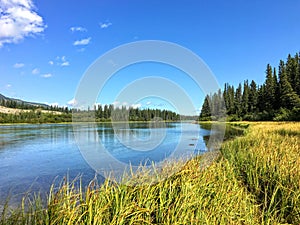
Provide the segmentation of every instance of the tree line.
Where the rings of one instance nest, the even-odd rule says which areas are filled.
[[[32,111],[16,113],[17,114],[12,114],[0,113],[0,123],[55,123],[68,122],[72,122],[72,114],[68,113],[55,114],[53,113],[42,113],[41,110],[32,110]]]
[[[217,120],[226,115],[229,121],[245,120],[256,121],[264,120],[287,121],[300,121],[300,58],[298,53],[293,56],[289,54],[286,61],[280,60],[278,68],[278,71],[268,63],[265,73],[265,80],[263,84],[259,86],[253,79],[250,83],[247,79],[243,83],[239,83],[237,87],[226,83],[223,90],[218,90],[218,92],[206,96],[204,100],[199,118],[199,120]]]
[[[158,120],[173,121],[177,121],[180,119],[180,115],[174,112],[169,110],[151,109],[144,109],[128,107],[116,108],[111,104],[109,105],[102,105],[94,106],[93,110],[88,109],[86,110],[81,110],[74,108],[70,110],[62,110],[61,113],[46,112],[42,112],[41,108],[33,108],[29,111],[25,111],[13,114],[0,113],[0,123],[50,123],[71,122],[75,117],[75,121],[80,121],[84,122],[93,121],[99,122],[122,121],[142,121],[146,122],[149,121]]]
[[[98,122],[121,121],[148,121],[155,120],[155,118],[159,118],[166,121],[177,121],[180,119],[180,115],[174,112],[169,110],[151,109],[144,109],[129,107],[121,106],[123,107],[116,107],[112,104],[104,104],[106,105],[99,104],[95,105],[84,110],[73,108],[54,106],[50,106],[42,104],[40,105],[36,103],[30,103],[19,100],[17,100],[6,98],[0,99],[0,106],[17,109],[32,110],[28,112],[21,112],[14,114],[8,114],[0,113],[0,123],[4,123],[23,122],[27,123],[62,122],[72,122],[72,112],[74,116],[75,114],[75,119],[79,121],[94,121]],[[47,113],[43,112],[42,114],[41,110],[46,110],[51,111]],[[52,112],[60,112],[62,114],[50,113]]]
[[[180,115],[170,110],[152,109],[149,108],[145,109],[129,107],[121,106],[123,107],[116,107],[112,104],[107,105],[102,105],[98,104],[100,105],[95,105],[93,109],[83,110],[73,109],[73,115],[76,121],[87,121],[94,120],[97,122],[121,121],[143,121],[145,122],[159,119],[167,121],[177,121],[180,119]]]

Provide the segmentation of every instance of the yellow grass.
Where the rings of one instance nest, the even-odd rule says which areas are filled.
[[[8,107],[0,106],[0,113],[11,114],[18,114],[26,112],[30,112],[33,110],[25,109],[9,108]],[[43,113],[49,113],[57,115],[61,115],[63,113],[61,112],[56,111],[44,110],[36,109],[35,111],[39,110]]]

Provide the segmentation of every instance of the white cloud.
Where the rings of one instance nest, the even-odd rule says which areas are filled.
[[[49,78],[53,76],[52,75],[51,73],[49,73],[41,75],[41,77],[45,78]]]
[[[149,101],[145,104],[148,105],[153,104],[151,103],[153,102]]]
[[[66,103],[70,106],[75,106],[77,104],[77,100],[76,102],[75,98],[72,99]]]
[[[43,22],[43,18],[34,11],[35,7],[32,2],[32,0],[1,0],[0,3],[0,48],[6,43],[17,43],[22,40],[26,37],[43,32],[46,27]]]
[[[105,22],[107,23],[101,23],[99,24],[101,29],[107,28],[113,24],[109,22]]]
[[[91,37],[88,38],[79,40],[78,40],[73,43],[73,45],[77,46],[80,45],[88,45],[90,43]]]
[[[85,32],[88,30],[86,28],[82,27],[72,27],[69,29],[73,32],[77,32],[75,31],[81,32]]]
[[[61,67],[68,66],[71,64],[66,60],[66,56],[62,56],[61,58],[61,62],[58,62],[58,65],[63,66]]]
[[[133,104],[130,106],[134,109],[140,108],[142,105],[139,103],[135,104]]]
[[[70,64],[70,63],[66,61],[66,62],[61,63],[61,65],[62,67],[67,66],[71,65]]]
[[[36,68],[32,70],[32,74],[34,74],[35,75],[40,73],[39,69],[37,68]]]
[[[11,88],[13,86],[10,84],[6,84],[5,87],[7,89]]]
[[[49,60],[49,64],[52,65],[57,64],[55,65],[61,66],[63,67],[68,66],[71,64],[69,63],[71,62],[67,61],[66,56],[63,56],[59,57],[61,56],[56,56],[55,58],[55,62],[51,60],[50,62]]]
[[[116,101],[111,104],[113,104],[115,108],[117,108],[122,109],[120,108],[124,107],[128,109],[130,108],[128,107],[134,108],[134,109],[142,107],[142,104],[140,103],[134,104],[130,104],[127,102],[122,102]]]
[[[16,65],[15,63],[13,67],[16,68],[21,68],[25,66],[25,64],[23,63],[16,63]]]

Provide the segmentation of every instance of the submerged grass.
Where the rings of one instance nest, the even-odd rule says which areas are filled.
[[[43,207],[42,200],[37,196],[25,197],[19,209],[10,211],[7,204],[2,211],[0,224],[119,224],[273,224],[300,224],[300,159],[299,138],[300,123],[251,123],[245,135],[228,141],[222,145],[221,154],[213,154],[214,162],[203,168],[203,161],[207,161],[210,155],[199,156],[184,164],[179,161],[168,165],[155,175],[159,182],[155,183],[147,182],[154,175],[143,169],[131,178],[120,184],[108,180],[103,185],[98,185],[96,180],[91,181],[90,185],[85,188],[75,184],[79,180],[71,182],[65,179],[59,188],[52,187],[47,198],[47,206]],[[168,171],[178,167],[182,168],[168,178],[164,179],[164,170]],[[132,185],[139,183],[144,185]]]

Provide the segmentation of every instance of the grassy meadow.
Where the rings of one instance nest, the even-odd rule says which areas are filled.
[[[97,185],[97,181],[91,181],[90,186],[86,188],[76,185],[80,180],[71,182],[65,179],[59,188],[53,187],[49,192],[46,204],[37,196],[28,195],[24,198],[19,209],[10,210],[6,204],[0,217],[0,224],[115,224],[119,225],[126,224],[253,224],[300,224],[300,123],[257,122],[259,123],[235,123],[233,127],[247,127],[244,131],[244,135],[230,139],[224,142],[219,153],[213,152],[202,156],[198,156],[183,165],[179,162],[167,165],[164,169],[155,175],[160,182],[153,184],[147,182],[143,185],[133,185],[136,181],[151,180],[150,174],[143,170],[122,184],[107,181],[101,186]],[[181,165],[182,169],[167,179],[163,179],[164,170],[168,170]],[[212,157],[216,159],[207,166],[203,166]]]

